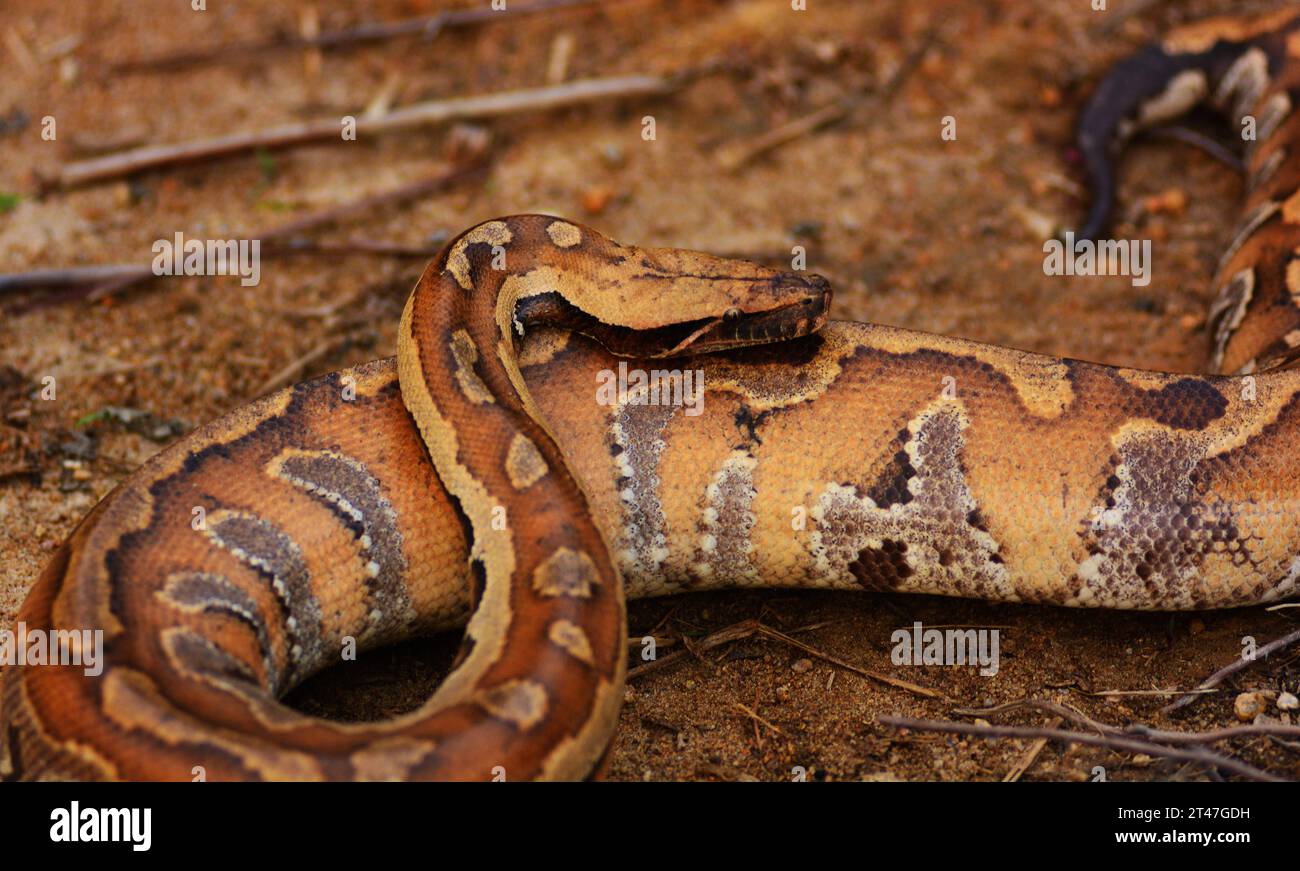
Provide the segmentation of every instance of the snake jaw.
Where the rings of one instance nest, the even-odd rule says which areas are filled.
[[[783,304],[748,312],[742,307],[733,307],[721,315],[703,321],[662,356],[675,356],[686,352],[707,353],[789,340],[802,337],[818,331],[827,322],[832,295],[828,282],[820,276],[814,275],[806,277],[796,276],[801,292],[797,298]]]

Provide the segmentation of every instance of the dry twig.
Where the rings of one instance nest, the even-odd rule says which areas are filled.
[[[1205,692],[1217,686],[1225,679],[1257,662],[1265,659],[1270,655],[1300,641],[1300,629],[1297,629],[1257,649],[1254,657],[1250,659],[1239,658],[1202,681],[1196,688],[1196,692],[1188,693],[1161,710],[1160,714],[1168,714],[1189,705]]]
[[[328,244],[313,246],[298,238],[303,233],[352,220],[363,214],[382,208],[397,206],[422,198],[463,180],[480,176],[484,169],[483,161],[476,156],[470,163],[457,163],[431,176],[301,217],[253,236],[268,244],[263,252],[269,254],[332,250]],[[91,285],[90,290],[75,296],[93,302],[155,277],[151,265],[129,265],[118,265],[39,270],[0,276],[0,293],[38,287]],[[334,251],[356,250],[360,253],[384,254],[392,256],[423,256],[425,250],[356,241],[334,246]]]
[[[365,24],[307,36],[301,35],[217,46],[202,52],[186,51],[171,53],[119,63],[110,68],[112,73],[125,74],[189,67],[220,61],[227,62],[273,50],[311,49],[336,50],[403,37],[421,37],[428,42],[443,31],[534,14],[572,8],[596,5],[597,0],[539,0],[531,3],[511,3],[504,9],[496,9],[486,4],[482,7],[447,11],[432,15],[374,24]]]
[[[1119,752],[1137,753],[1199,763],[1226,771],[1251,780],[1271,782],[1287,782],[1287,780],[1232,758],[1223,756],[1201,747],[1186,748],[1170,747],[1136,738],[1109,734],[1098,735],[1061,730],[1056,728],[979,725],[945,721],[921,720],[890,716],[879,717],[879,723],[894,728],[968,735],[990,738],[1044,738],[1055,741],[1101,747]]]
[[[413,127],[560,108],[607,99],[667,94],[675,85],[667,79],[650,76],[626,76],[583,80],[559,85],[424,102],[410,105],[373,117],[357,117],[355,121],[357,137]],[[66,164],[48,185],[67,188],[131,175],[142,171],[245,153],[259,149],[279,149],[311,142],[343,142],[340,118],[331,118],[288,124],[278,127],[180,143],[148,146]]]

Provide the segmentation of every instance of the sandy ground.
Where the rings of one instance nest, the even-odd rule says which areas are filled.
[[[166,73],[113,74],[113,62],[297,31],[306,3],[217,2],[203,14],[163,0],[8,1],[0,28],[0,271],[149,260],[152,241],[174,235],[236,237],[420,177],[435,169],[446,149],[446,129],[416,131],[165,171],[39,198],[33,181],[90,150],[187,139],[360,111],[384,95],[395,103],[539,85],[565,42],[572,40],[566,77],[713,69],[670,98],[628,101],[495,122],[487,177],[319,237],[423,245],[494,214],[540,210],[573,216],[623,240],[782,260],[796,243],[837,288],[836,314],[1118,364],[1190,372],[1201,366],[1211,270],[1236,215],[1241,183],[1226,169],[1185,145],[1141,144],[1126,165],[1124,225],[1117,232],[1156,240],[1155,280],[1143,289],[1124,279],[1047,279],[1041,267],[1043,233],[1074,224],[1083,203],[1069,149],[1073,117],[1106,65],[1172,25],[1211,13],[1276,5],[1209,0],[1161,4],[1126,19],[1124,1],[1099,14],[1086,4],[1005,0],[810,1],[804,13],[779,0],[630,0],[445,33],[429,44],[406,40],[313,58],[292,50]],[[629,630],[697,640],[741,620],[758,619],[832,658],[929,687],[947,702],[881,684],[779,641],[752,637],[632,680],[607,774],[614,779],[789,779],[800,766],[814,779],[1002,779],[1032,749],[1030,742],[897,732],[876,722],[881,714],[951,719],[953,708],[1035,697],[1065,702],[1113,724],[1143,721],[1191,729],[1229,724],[1239,690],[1296,690],[1295,654],[1245,671],[1178,721],[1160,721],[1155,690],[1189,686],[1235,657],[1244,635],[1267,641],[1289,629],[1286,613],[1252,609],[1196,615],[1090,613],[906,596],[740,591],[634,603]],[[164,280],[97,302],[44,295],[0,298],[0,623],[11,621],[37,571],[89,507],[174,435],[256,397],[287,365],[292,380],[393,353],[397,314],[421,261],[356,255],[268,260],[256,289],[227,278]],[[440,638],[382,651],[316,678],[289,700],[301,709],[344,718],[384,716],[417,705],[449,662],[455,639]],[[969,668],[911,668],[890,663],[890,632],[912,624],[1000,627],[1002,668],[992,679]],[[1085,780],[1101,765],[1110,779],[1205,779],[1202,768],[1092,748],[1044,747],[1023,778]],[[800,138],[730,173],[718,169],[719,153],[854,92],[863,96],[846,121]],[[424,0],[319,3],[322,29],[428,13],[441,6]],[[1219,747],[1278,774],[1300,776],[1297,750],[1265,739]],[[935,41],[891,102],[875,94],[936,24]],[[123,406],[153,415],[144,425],[86,416]],[[47,374],[59,379],[56,402],[31,399]],[[992,716],[997,723],[1045,723],[1041,713]],[[939,137],[945,115],[957,119],[956,141]],[[56,118],[57,140],[41,140],[43,117]],[[656,117],[655,141],[640,137],[644,115]]]

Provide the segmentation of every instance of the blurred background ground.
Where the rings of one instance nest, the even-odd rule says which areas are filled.
[[[39,197],[35,180],[92,151],[190,139],[415,102],[603,75],[701,73],[677,93],[494,121],[486,175],[317,238],[425,246],[492,215],[539,210],[575,217],[621,240],[783,261],[796,243],[837,289],[836,317],[881,322],[1045,352],[1155,369],[1196,371],[1204,357],[1203,319],[1213,267],[1237,213],[1240,180],[1187,145],[1139,144],[1125,166],[1122,236],[1155,239],[1154,281],[1044,278],[1043,236],[1074,223],[1084,202],[1069,149],[1074,115],[1109,63],[1176,24],[1214,13],[1276,7],[1270,2],[1112,0],[1100,13],[1086,0],[812,1],[799,13],[785,0],[621,0],[337,52],[267,51],[226,63],[129,74],[112,69],[126,60],[298,33],[314,17],[322,31],[472,6],[409,0],[318,3],[209,2],[206,13],[169,0],[8,0],[0,25],[0,273],[45,267],[150,261],[153,240],[174,236],[236,238],[427,175],[447,151],[446,127],[223,160]],[[250,400],[277,381],[291,381],[394,353],[399,308],[423,261],[360,255],[265,259],[260,287],[243,288],[235,278],[163,279],[93,302],[65,294],[0,297],[0,623],[9,624],[42,564],[95,502],[173,436]],[[633,604],[629,630],[698,638],[747,618],[790,632],[826,655],[927,686],[967,706],[1035,696],[1065,702],[1108,722],[1152,721],[1164,699],[1141,692],[1190,685],[1235,657],[1245,634],[1266,641],[1289,630],[1286,613],[1252,609],[1198,615],[1106,614],[917,597],[781,592],[701,594]],[[779,642],[755,637],[632,680],[608,772],[613,779],[787,779],[798,765],[818,779],[1001,779],[1031,750],[1031,742],[898,733],[875,722],[880,714],[948,719],[953,706],[878,684]],[[301,709],[347,718],[383,716],[418,704],[448,663],[454,638],[384,650],[314,680],[291,699]],[[890,632],[913,624],[1001,627],[1003,668],[992,680],[967,669],[911,669],[890,664]],[[1090,748],[1044,748],[1024,778],[1086,780],[1098,764],[1114,779],[1204,779],[1201,768]],[[1176,724],[1183,729],[1228,724],[1240,689],[1296,690],[1294,654],[1243,673]],[[844,121],[802,136],[728,173],[718,160],[765,131],[860,94]],[[1276,741],[1236,741],[1231,752],[1281,775],[1300,776],[1300,754]],[[880,92],[929,35],[932,41],[889,101]],[[142,426],[102,415],[108,406],[149,412]],[[30,400],[45,375],[58,378],[57,402]],[[997,722],[1039,724],[1048,718],[1030,713],[994,717]],[[56,117],[58,140],[42,141],[41,118]],[[939,138],[942,117],[956,118],[957,140]],[[643,116],[655,117],[656,140],[642,140]]]

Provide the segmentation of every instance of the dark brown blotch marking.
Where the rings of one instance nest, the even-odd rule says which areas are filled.
[[[849,571],[858,583],[865,589],[875,591],[892,591],[898,589],[914,571],[906,562],[907,543],[899,541],[884,539],[880,548],[864,547],[849,565]],[[947,564],[951,563],[951,553],[949,559]]]

